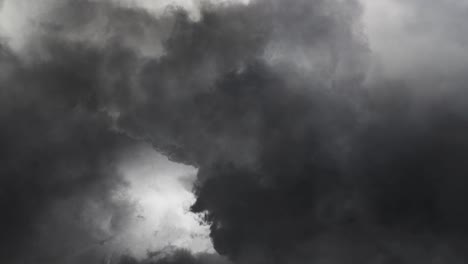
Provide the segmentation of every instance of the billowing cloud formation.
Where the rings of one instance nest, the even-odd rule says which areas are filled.
[[[77,208],[86,206],[88,199],[97,201],[96,207],[102,205],[112,206],[110,191],[123,184],[116,174],[114,161],[129,145],[130,141],[124,137],[111,131],[106,116],[93,109],[89,95],[93,93],[92,86],[94,81],[91,72],[85,72],[85,68],[93,72],[93,65],[88,68],[92,54],[76,46],[72,54],[58,47],[54,51],[58,56],[46,62],[35,62],[27,65],[19,61],[6,49],[2,49],[1,104],[1,114],[0,121],[2,125],[1,140],[1,207],[2,215],[0,223],[4,231],[1,240],[1,258],[8,263],[13,263],[9,258],[24,254],[26,258],[33,257],[35,249],[47,255],[47,250],[60,245],[59,241],[44,241],[51,247],[44,247],[44,243],[30,239],[43,231],[46,237],[53,232],[60,232],[59,227],[43,220],[49,218],[48,212],[53,207],[63,204]],[[66,231],[80,241],[80,230],[74,230],[74,224],[80,216],[57,216],[62,221],[70,221]],[[118,228],[119,222],[114,222],[110,228]],[[31,259],[26,261],[36,262],[40,260]],[[45,262],[53,261],[46,258]]]
[[[2,238],[2,259],[9,263],[35,262],[40,263],[88,262],[94,260],[61,260],[80,238],[91,233],[78,231],[92,225],[85,223],[63,224],[67,238],[52,234],[50,244],[38,243],[56,222],[71,217],[54,205],[62,200],[76,201],[76,208],[91,199],[113,214],[125,214],[133,207],[114,200],[112,194],[122,183],[114,168],[118,156],[138,141],[146,141],[174,161],[196,166],[199,170],[194,191],[197,197],[192,210],[203,214],[211,227],[211,236],[216,251],[239,263],[305,263],[316,261],[335,263],[453,263],[463,260],[463,242],[466,238],[468,215],[463,205],[468,198],[464,191],[468,142],[467,116],[463,110],[464,76],[451,74],[436,79],[450,86],[452,93],[434,93],[440,82],[426,94],[422,93],[434,78],[415,70],[406,75],[380,75],[367,69],[376,63],[361,30],[361,6],[354,0],[252,1],[248,4],[200,2],[200,19],[194,21],[185,10],[175,8],[157,18],[143,10],[122,8],[108,2],[69,1],[52,4],[49,12],[39,18],[43,31],[31,35],[20,55],[3,45],[0,81],[2,88],[2,152],[1,225],[11,232]],[[207,263],[218,261],[215,256],[199,257],[182,251],[156,259],[151,255],[142,263]],[[126,217],[114,217],[109,228],[121,228]],[[131,257],[123,257],[119,263],[139,263]],[[56,250],[55,243],[66,248]]]

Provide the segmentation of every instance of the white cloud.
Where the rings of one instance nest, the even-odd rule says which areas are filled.
[[[117,238],[114,243],[115,251],[127,251],[139,257],[144,257],[148,250],[159,250],[169,246],[176,246],[190,249],[195,252],[212,252],[213,250],[209,236],[209,227],[200,223],[198,216],[188,211],[195,198],[191,191],[197,170],[192,167],[171,162],[165,157],[157,153],[149,146],[145,146],[132,158],[123,163],[121,170],[129,184],[127,192],[128,198],[137,202],[138,207],[135,213],[131,218],[128,227]]]

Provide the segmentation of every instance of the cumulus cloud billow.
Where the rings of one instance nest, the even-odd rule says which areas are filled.
[[[17,34],[3,28],[0,49],[0,169],[1,173],[0,196],[0,262],[5,263],[175,263],[465,263],[468,234],[467,194],[468,122],[466,99],[463,26],[466,5],[449,1],[426,5],[420,1],[392,1],[406,15],[399,26],[376,22],[369,14],[369,2],[353,0],[314,0],[199,1],[169,6],[155,13],[136,3],[125,5],[125,1],[53,0],[42,3],[40,11],[30,13],[29,30]],[[129,182],[118,169],[142,144],[149,144],[172,161],[192,166],[198,170],[194,186],[189,186],[196,198],[189,210],[200,215],[210,228],[210,238],[216,253],[197,253],[171,247],[148,253],[143,259],[110,244],[115,235],[131,225],[137,202],[124,195]],[[379,37],[391,35],[400,44],[379,41]],[[420,49],[415,48],[415,43],[425,43]],[[3,2],[3,14],[10,3]]]

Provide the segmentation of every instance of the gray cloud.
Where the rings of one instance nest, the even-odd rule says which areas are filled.
[[[80,242],[94,239],[88,222],[74,222],[65,204],[85,213],[87,201],[95,201],[99,212],[90,212],[92,220],[102,213],[116,216],[111,228],[122,228],[132,203],[112,200],[111,193],[124,185],[114,168],[119,156],[138,141],[144,140],[175,161],[199,168],[194,194],[198,197],[191,210],[203,214],[211,227],[211,237],[216,250],[236,263],[301,263],[313,261],[328,261],[332,263],[424,263],[428,261],[455,262],[466,258],[462,252],[467,227],[464,160],[467,156],[466,116],[461,107],[464,78],[455,67],[447,70],[450,74],[433,75],[428,73],[440,71],[421,60],[405,73],[391,76],[368,71],[378,54],[371,53],[360,29],[362,8],[356,1],[258,1],[248,4],[200,4],[200,20],[193,21],[185,10],[175,8],[164,16],[156,17],[142,10],[121,8],[106,2],[66,1],[53,8],[40,25],[41,29],[19,56],[3,45],[0,81],[2,88],[0,121],[6,129],[0,133],[3,182],[1,190],[2,226],[9,230],[0,242],[3,248],[1,259],[7,262],[64,263],[63,256],[73,255]],[[195,256],[182,250],[161,258],[150,255],[146,261],[123,256],[119,263],[218,263],[219,256]],[[455,93],[432,93],[426,98],[421,91],[434,80],[453,85]],[[422,18],[406,25],[408,31],[427,33],[415,23],[435,19],[434,11],[422,10]],[[96,254],[77,255],[70,263],[97,262]],[[154,53],[143,52],[148,40],[155,40]],[[451,24],[439,18],[441,29]],[[63,230],[64,235],[49,233],[52,229]],[[446,33],[449,43],[457,34]],[[435,27],[431,34],[446,32]]]

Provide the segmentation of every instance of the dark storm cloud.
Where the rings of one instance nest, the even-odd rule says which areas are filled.
[[[274,100],[304,95],[319,93],[335,93],[336,86],[329,91],[320,88],[333,86],[335,82],[347,81],[354,86],[362,76],[362,64],[356,63],[351,66],[358,74],[341,78],[335,74],[339,67],[351,67],[342,65],[350,60],[359,61],[363,48],[353,40],[353,34],[347,24],[354,21],[343,16],[343,23],[338,23],[336,17],[342,18],[335,2],[316,1],[312,4],[296,1],[286,5],[279,2],[257,1],[247,7],[236,5],[221,9],[211,8],[202,9],[202,20],[193,24],[184,14],[180,14],[171,36],[166,42],[166,54],[159,59],[149,61],[143,66],[137,86],[146,96],[143,102],[126,112],[122,112],[121,123],[123,127],[141,134],[156,142],[160,141],[176,149],[172,153],[175,159],[195,164],[207,163],[222,156],[236,162],[254,162],[262,118],[262,98],[256,99],[257,95],[273,102],[265,107],[274,107]],[[310,60],[315,64],[308,67],[289,60],[289,53],[306,62]],[[235,150],[229,145],[234,142],[239,144]],[[191,156],[177,158],[178,153]],[[270,82],[273,86],[269,96],[268,91]],[[351,53],[340,54],[349,48]],[[321,11],[331,13],[321,16]],[[307,111],[302,111],[304,115],[308,115]],[[239,151],[246,151],[241,156]],[[292,87],[281,88],[288,85]]]
[[[211,233],[216,250],[238,261],[253,261],[280,262],[294,259],[292,252],[302,247],[310,250],[309,244],[314,238],[337,233],[343,247],[359,241],[367,249],[368,261],[379,258],[390,259],[404,252],[390,253],[371,245],[375,240],[390,237],[389,230],[446,236],[459,235],[464,228],[463,190],[454,186],[463,186],[464,165],[463,160],[466,155],[466,117],[446,102],[417,98],[412,93],[421,87],[408,86],[404,80],[390,81],[382,80],[374,90],[367,91],[360,85],[365,71],[366,48],[355,29],[358,24],[359,6],[352,2],[297,1],[285,3],[257,1],[246,8],[236,7],[217,12],[207,9],[198,23],[191,23],[185,18],[178,22],[174,34],[169,38],[165,56],[149,63],[143,67],[140,85],[148,92],[148,102],[121,114],[120,127],[153,141],[156,148],[166,153],[175,160],[196,165],[200,168],[196,193],[198,198],[193,207],[194,212],[204,212],[211,225]],[[413,257],[401,256],[401,261],[414,261]],[[304,259],[320,256],[306,253]],[[331,253],[337,244],[329,243]],[[422,81],[408,83],[417,85],[426,84]],[[442,100],[454,100],[449,95]],[[411,239],[427,240],[417,236]],[[348,233],[354,229],[362,231]]]
[[[117,171],[117,159],[132,144],[128,138],[112,130],[112,121],[99,105],[105,93],[100,89],[99,68],[105,61],[104,57],[119,57],[103,55],[85,45],[64,42],[59,38],[46,37],[40,40],[45,57],[36,57],[27,62],[16,56],[6,47],[2,45],[0,64],[1,109],[0,122],[2,129],[0,135],[0,172],[1,176],[0,199],[2,235],[0,239],[0,260],[5,263],[76,263],[66,258],[75,254],[85,255],[90,252],[78,252],[83,248],[108,235],[99,233],[93,229],[93,225],[84,222],[86,204],[91,203],[102,208],[102,213],[109,209],[109,215],[114,217],[109,227],[110,232],[120,229],[119,211],[131,210],[131,204],[119,204],[112,200],[112,192],[125,185]]]
[[[345,174],[347,150],[350,138],[358,125],[354,112],[358,111],[357,102],[353,96],[364,72],[365,46],[359,42],[353,27],[360,7],[352,1],[341,5],[334,1],[292,2],[257,1],[248,6],[234,6],[223,9],[204,9],[200,22],[192,23],[183,15],[176,22],[174,32],[166,43],[166,54],[159,59],[150,61],[142,67],[139,86],[147,93],[146,101],[121,114],[118,125],[123,129],[152,141],[155,147],[177,161],[196,165],[200,168],[198,185],[196,191],[198,198],[193,207],[194,212],[206,212],[207,219],[212,225],[212,236],[215,248],[221,253],[237,259],[256,251],[275,259],[288,258],[288,252],[297,245],[309,239],[330,221],[337,225],[355,221],[354,201],[346,202],[353,196],[351,184]],[[309,60],[315,65],[306,65]]]
[[[131,143],[130,138],[148,141],[173,160],[197,166],[199,170],[195,192],[197,199],[191,210],[204,214],[211,227],[211,236],[216,250],[239,263],[303,263],[313,261],[328,261],[332,263],[424,263],[430,261],[460,261],[466,236],[468,215],[463,205],[468,197],[464,192],[468,146],[466,113],[451,103],[456,99],[450,95],[422,99],[417,91],[426,80],[373,80],[371,88],[361,84],[366,77],[369,54],[360,31],[360,5],[355,1],[253,1],[249,4],[201,4],[201,20],[193,22],[185,11],[176,9],[166,16],[155,18],[142,11],[119,9],[109,4],[84,1],[65,1],[51,12],[44,25],[47,29],[33,39],[26,61],[4,48],[1,54],[1,136],[2,176],[1,200],[2,216],[0,224],[7,234],[1,238],[3,259],[46,263],[65,262],[47,255],[55,246],[33,244],[43,215],[52,205],[63,199],[77,199],[78,206],[88,199],[103,201],[103,207],[113,211],[109,193],[121,184],[115,172],[115,157]],[[177,252],[162,258],[149,257],[144,263],[217,263],[216,259]],[[148,58],[137,46],[148,29],[159,32],[154,39],[163,52]],[[89,38],[89,30],[108,27],[110,33],[95,41]],[[59,208],[50,214],[59,215],[42,226],[46,233],[63,213]],[[453,79],[456,90],[463,94],[463,79]],[[69,237],[81,241],[79,224]],[[131,257],[123,257],[119,263],[140,263]],[[64,238],[52,235],[51,244]],[[107,18],[104,24],[97,17]]]

